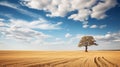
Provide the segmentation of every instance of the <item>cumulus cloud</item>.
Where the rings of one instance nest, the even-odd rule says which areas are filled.
[[[90,28],[97,28],[99,26],[95,25],[91,25]]]
[[[0,27],[5,26],[5,24],[4,23],[0,21]]]
[[[17,29],[13,28],[15,29],[8,29],[10,28],[6,29],[6,31],[2,31],[6,36],[7,38],[11,39],[11,38],[24,41],[28,41],[28,42],[33,40],[33,42],[35,38],[35,40],[38,39],[43,39],[47,37],[49,37],[49,36],[42,33],[43,32],[38,32],[28,28],[15,28]]]
[[[0,18],[0,21],[4,21],[4,19]]]
[[[15,28],[17,29],[13,28],[15,29],[7,28],[1,28],[0,31],[2,34],[3,37],[4,35],[4,39],[9,39],[22,41],[29,42],[37,40],[41,40],[42,38],[42,40],[51,36],[45,34],[41,32],[36,31],[28,28]]]
[[[10,19],[9,22],[10,23],[0,22],[0,33],[2,33],[2,37],[3,36],[7,39],[12,39],[24,41],[31,42],[29,41],[34,41],[38,40],[41,41],[52,36],[45,34],[42,32],[34,30],[34,29],[38,28],[36,29],[47,30],[51,30],[60,29],[60,24],[61,26],[62,22],[59,22],[55,24],[50,23],[47,21],[43,19],[41,19],[29,22],[27,21],[16,19]]]
[[[79,21],[86,22],[87,21],[89,16],[91,12],[89,9],[80,9],[78,12],[78,14],[73,14],[69,17],[67,18],[69,19],[78,20]]]
[[[5,19],[0,18],[0,27],[3,27],[7,25],[4,23]]]
[[[47,45],[43,47],[51,46],[52,45],[52,47],[50,47],[50,49],[61,47],[61,49],[67,49],[63,47],[64,44],[65,47],[69,47],[67,46],[72,45],[68,48],[72,49],[74,47],[72,46],[77,47],[77,43],[78,44],[81,37],[84,36],[86,35],[84,35],[78,34],[74,36],[69,33],[66,33],[65,36],[67,38],[69,38],[65,40],[64,38],[58,38],[54,37],[54,38],[51,36],[39,31],[33,30],[34,26],[37,25],[41,24],[42,23],[47,23],[47,21],[43,19],[41,19],[29,22],[22,20],[14,19],[10,19],[9,22],[10,23],[6,23],[3,21],[0,22],[5,25],[1,27],[0,25],[0,34],[3,33],[1,34],[5,37],[3,38],[11,39],[9,40],[16,39],[12,41],[18,40],[30,42],[31,44],[35,44],[40,45],[40,44],[45,45]],[[94,36],[96,40],[100,46],[103,45],[107,44],[108,46],[106,47],[110,46],[115,43],[117,45],[119,45],[120,41],[120,30],[119,32],[111,33],[110,32],[104,35],[91,35]],[[62,23],[60,22],[58,23],[54,24],[56,25],[60,25]],[[38,45],[37,47],[39,48]],[[63,45],[61,45],[62,43]],[[46,49],[48,49],[47,47]],[[39,22],[40,21],[42,22]],[[15,23],[16,22],[18,23]]]
[[[86,24],[82,26],[84,27],[82,28],[88,28],[90,26]]]
[[[70,33],[66,33],[65,36],[67,38],[71,37],[72,35]]]
[[[97,5],[92,8],[91,18],[92,16],[92,18],[101,19],[105,18],[107,15],[105,13],[106,11],[114,7],[116,7],[114,6],[118,3],[117,2],[116,0],[102,0],[102,1],[97,4]]]
[[[107,42],[111,42],[109,43],[116,42],[119,44],[120,42],[120,31],[116,32],[113,33],[109,32],[103,35],[90,35],[89,33],[89,36],[93,36],[94,37],[96,41],[101,42],[105,42],[103,43]],[[72,41],[77,40],[79,41],[81,37],[86,36],[88,35],[80,34],[78,34],[74,36],[69,39],[72,39]]]
[[[97,35],[94,37],[98,40],[106,42],[105,41],[113,42],[114,40],[114,42],[117,41],[115,42],[119,41],[120,43],[120,30],[119,32],[113,33],[108,33],[104,35]]]
[[[87,1],[89,0],[58,0],[60,1],[56,0],[22,0],[21,3],[21,4],[30,8],[36,9],[39,10],[43,10],[47,12],[48,14],[45,15],[52,17],[65,17],[69,12],[77,10],[78,12],[69,16],[68,19],[71,19],[81,21],[83,22],[88,21],[89,17],[98,19],[102,19],[106,17],[107,15],[106,16],[106,11],[107,11],[112,8],[116,6],[117,5],[117,1],[115,0],[98,0],[100,1],[92,0]]]
[[[108,49],[114,49],[112,50],[116,49],[120,49],[119,45],[120,47],[119,43],[120,45],[120,31],[112,33],[109,32],[103,35],[90,35],[90,33],[89,36],[93,36],[95,38],[96,42],[97,44],[98,42],[98,46],[94,47],[93,45],[93,48],[91,48],[92,46],[89,48],[92,49],[94,49],[92,50],[96,49],[100,50],[98,49],[105,49],[103,50]],[[88,35],[82,34],[77,34],[74,36],[70,37],[68,41],[65,42],[68,44],[73,44],[77,46],[79,42],[83,36],[88,36]]]

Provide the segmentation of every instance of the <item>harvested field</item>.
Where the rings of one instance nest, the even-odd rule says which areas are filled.
[[[120,51],[90,51],[86,53],[87,52],[81,51],[0,51],[0,67],[120,67]]]

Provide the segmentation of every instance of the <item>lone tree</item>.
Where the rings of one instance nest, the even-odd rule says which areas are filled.
[[[85,47],[85,52],[89,52],[87,51],[88,47],[88,46],[95,45],[99,45],[94,42],[96,42],[94,38],[92,37],[94,36],[83,36],[80,41],[78,45],[78,47],[86,46]]]

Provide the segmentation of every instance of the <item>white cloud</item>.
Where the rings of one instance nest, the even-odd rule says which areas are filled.
[[[99,0],[100,1],[92,0],[87,1],[89,0],[58,0],[60,1],[56,0],[24,0],[20,3],[22,3],[22,5],[24,5],[30,8],[36,9],[39,10],[43,10],[49,13],[45,15],[48,15],[46,16],[54,17],[58,16],[63,17],[65,17],[69,12],[77,10],[79,12],[75,14],[73,14],[67,18],[80,21],[85,22],[89,19],[89,17],[98,19],[102,19],[106,17],[107,15],[106,16],[106,11],[107,11],[111,8],[115,7],[117,3],[117,1],[115,0],[101,0],[103,1]]]
[[[55,38],[55,41],[60,41],[62,39],[60,38]]]
[[[38,22],[36,21],[40,21],[40,20],[37,20],[33,22],[33,21],[28,23],[28,22],[23,20],[19,20],[11,19],[10,22],[10,24],[7,24],[3,22],[2,23],[6,25],[6,27],[4,26],[5,27],[0,27],[0,31],[2,34],[3,36],[4,34],[4,38],[9,38],[9,40],[13,40],[14,41],[17,40],[26,41],[31,43],[29,44],[30,46],[26,45],[28,46],[25,47],[30,47],[32,48],[24,48],[22,44],[22,46],[23,48],[21,49],[30,49],[28,50],[32,49],[39,50],[37,49],[41,50],[39,49],[43,50],[41,49],[46,50],[63,50],[61,49],[66,50],[78,50],[83,48],[78,48],[77,46],[79,42],[81,37],[86,35],[78,34],[74,36],[69,33],[68,34],[67,32],[65,37],[67,37],[67,39],[61,38],[59,38],[53,37],[42,32],[33,30],[34,29],[30,29],[32,28],[28,26],[32,24],[33,26],[36,25],[40,24],[44,22],[46,22],[46,20],[41,19],[41,21],[42,22]],[[119,48],[118,45],[119,47],[120,39],[120,32],[110,33],[110,32],[104,35],[91,35],[95,37],[96,41],[99,45],[98,44],[97,49],[94,45],[93,48],[89,47],[89,49],[93,49],[93,50],[110,48],[115,49]],[[15,48],[19,48],[18,46],[22,43],[17,43],[17,47]],[[14,49],[11,47],[9,47],[9,49]],[[12,21],[16,21],[18,23],[16,23]],[[3,42],[3,41],[0,42],[2,42],[4,43],[5,42],[7,42],[5,41]],[[58,23],[58,25],[60,24],[62,23]],[[14,40],[12,39],[16,39]],[[30,44],[32,44],[31,46]]]
[[[117,32],[111,33],[109,32],[103,35],[90,35],[89,33],[89,37],[90,36],[93,36],[97,42],[106,43],[110,42],[109,43],[109,44],[113,44],[113,42],[117,42],[118,45],[120,42],[120,31]],[[78,35],[73,36],[70,38],[68,39],[70,39],[69,42],[70,42],[71,39],[72,43],[74,41],[78,41],[79,43],[79,39],[80,41],[81,37],[86,36],[88,36],[88,35],[80,34],[76,34]]]
[[[6,25],[2,22],[0,22],[0,27],[4,26]]]
[[[104,35],[99,35],[95,36],[96,39],[102,41],[106,42],[107,41],[111,42],[112,43],[114,41],[119,41],[120,43],[120,30],[119,32],[113,33],[108,33]]]
[[[71,37],[72,35],[70,33],[66,33],[65,36],[67,38]]]
[[[69,17],[67,18],[69,19],[78,20],[79,21],[86,22],[87,21],[89,16],[91,12],[89,9],[80,9],[78,12],[78,14],[73,14]]]
[[[5,39],[10,39],[24,41],[28,42],[32,41],[33,43],[33,41],[38,42],[42,41],[47,38],[52,37],[52,36],[45,34],[42,32],[34,30],[33,29],[37,28],[38,29],[47,30],[51,30],[60,29],[60,24],[61,26],[62,22],[59,22],[55,24],[49,23],[49,21],[44,20],[46,19],[41,19],[29,22],[27,21],[16,19],[10,19],[9,22],[10,23],[0,22],[0,33],[2,33],[2,37],[3,35]]]
[[[35,20],[30,22],[22,20],[11,19],[10,21],[11,23],[11,27],[21,27],[26,28],[24,27],[31,28],[36,28],[44,30],[50,30],[61,29],[60,26],[62,23],[63,22],[58,22],[55,24],[52,23],[44,19]]]
[[[3,27],[7,25],[4,23],[5,19],[0,18],[0,27]]]
[[[88,48],[92,50],[97,50],[102,49],[100,50],[105,49],[103,50],[112,49],[114,50],[115,49],[120,49],[120,44],[119,46],[120,42],[120,31],[112,33],[107,33],[104,35],[92,35],[88,34],[90,35],[88,36],[92,36],[95,38],[96,42],[98,45],[99,46],[92,46]],[[69,40],[66,41],[66,45],[67,44],[75,45],[77,47],[78,44],[81,39],[81,37],[86,36],[87,36],[89,35],[80,34],[77,34],[77,35],[70,37]],[[82,49],[82,48],[81,47],[81,49]]]
[[[92,8],[92,12],[91,16],[92,18],[101,19],[105,18],[107,15],[105,14],[107,10],[108,10],[116,6],[117,2],[116,0],[101,0],[104,2],[99,2],[97,5]]]
[[[102,29],[108,26],[106,25],[100,25],[99,28]]]
[[[0,21],[4,21],[4,19],[0,18]]]
[[[82,28],[88,28],[90,26],[86,24],[82,26],[84,27]]]
[[[85,24],[84,23],[83,28],[89,28],[87,27],[92,28],[98,28],[102,29],[108,26],[106,25],[89,25]]]
[[[3,34],[1,35],[5,37],[5,39],[10,39],[24,41],[29,42],[39,39],[44,39],[50,37],[50,36],[45,34],[41,32],[36,31],[29,28],[24,28],[10,27],[2,27],[0,30],[0,32]]]
[[[41,33],[43,32],[38,32],[28,28],[29,29],[25,28],[17,28],[19,29],[16,29],[12,30],[14,29],[10,30],[12,29],[7,29],[7,32],[10,32],[7,34],[6,32],[6,36],[17,39],[22,40],[28,41],[32,41],[33,39],[33,42],[35,38],[35,40],[38,39],[42,39],[50,37],[49,36],[45,34]]]
[[[0,1],[0,5],[8,7],[16,10],[23,14],[27,15],[31,17],[38,18],[36,17],[41,17],[41,16],[32,12],[26,10],[19,7],[20,6],[12,3],[10,3],[6,1],[2,1],[1,3]]]
[[[99,26],[95,25],[91,25],[90,28],[97,28]]]

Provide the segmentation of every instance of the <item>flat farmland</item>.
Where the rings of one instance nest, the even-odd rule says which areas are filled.
[[[81,51],[0,51],[0,67],[120,67],[120,51],[91,51],[87,52]]]

